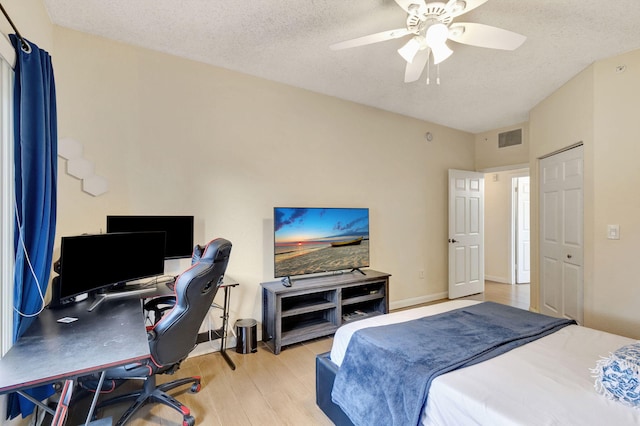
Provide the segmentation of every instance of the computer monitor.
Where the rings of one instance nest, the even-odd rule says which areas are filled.
[[[93,292],[118,284],[163,274],[164,270],[165,246],[165,232],[138,232],[86,235],[62,237],[61,242],[60,274],[58,284],[57,302],[61,302],[84,293]]]
[[[194,244],[194,216],[151,216],[109,215],[107,218],[107,233],[118,232],[128,232],[161,231],[166,232],[166,241],[165,258],[169,259],[186,258],[191,257]]]

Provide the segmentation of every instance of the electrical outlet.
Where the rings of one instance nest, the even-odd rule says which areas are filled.
[[[425,270],[419,270],[418,274],[419,278],[420,279],[424,279],[425,276],[424,271]]]
[[[610,239],[615,240],[619,240],[620,238],[620,232],[619,225],[615,224],[616,225],[608,225],[607,228],[607,238]]]

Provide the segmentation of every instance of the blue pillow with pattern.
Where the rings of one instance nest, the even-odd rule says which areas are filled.
[[[625,404],[633,407],[640,408],[640,342],[621,347],[608,357],[597,362],[596,368],[592,370],[595,375],[595,387],[598,392],[613,400],[617,400]]]

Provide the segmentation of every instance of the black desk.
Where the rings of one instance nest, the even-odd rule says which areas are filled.
[[[128,298],[119,298],[107,299],[90,312],[86,311],[94,300],[86,300],[61,309],[45,309],[29,328],[0,361],[0,394],[18,392],[42,385],[68,380],[94,373],[103,372],[107,369],[143,360],[149,358],[150,354],[140,296],[133,295]],[[213,307],[222,309],[222,327],[211,332],[215,337],[221,339],[221,353],[231,368],[235,370],[235,364],[225,352],[225,344],[227,335],[230,288],[240,285],[235,281],[227,277],[220,287],[224,290],[224,306],[214,304]],[[88,424],[100,393],[95,393],[94,399],[87,417]],[[72,323],[61,323],[56,321],[66,317],[79,318]],[[20,393],[52,414],[52,410],[22,393]],[[158,286],[158,293],[163,294],[173,293],[163,289],[167,286]]]
[[[103,371],[109,368],[119,366],[146,359],[150,356],[140,298],[122,299],[107,300],[90,313],[86,310],[92,301],[85,301],[73,304],[69,307],[55,310],[45,309],[24,334],[0,361],[0,394],[23,390],[42,385]],[[64,317],[79,318],[74,322],[65,324],[56,321]]]

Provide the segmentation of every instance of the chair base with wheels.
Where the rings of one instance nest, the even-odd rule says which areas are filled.
[[[182,414],[183,418],[183,426],[191,426],[195,425],[195,419],[191,414],[189,408],[184,405],[170,395],[166,393],[171,390],[184,385],[191,384],[190,392],[195,393],[199,392],[201,387],[201,378],[198,376],[179,379],[159,385],[156,384],[156,376],[153,375],[145,379],[144,385],[142,389],[137,391],[114,397],[100,403],[98,408],[103,408],[111,405],[134,400],[133,404],[129,407],[116,424],[116,426],[124,425],[136,412],[139,409],[148,403],[156,402],[169,406]]]

